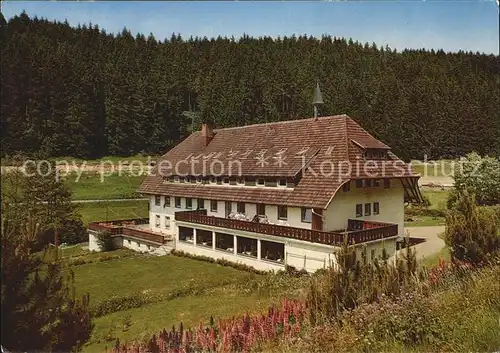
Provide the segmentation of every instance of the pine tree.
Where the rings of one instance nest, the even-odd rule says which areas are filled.
[[[74,283],[74,278],[63,279],[61,263],[48,258],[49,251],[45,253],[43,258],[31,252],[33,245],[37,238],[39,229],[33,218],[29,218],[25,224],[13,224],[3,213],[1,235],[2,241],[2,277],[1,306],[2,346],[8,350],[17,351],[78,351],[88,339],[93,328],[88,305],[88,296],[76,300],[73,289]]]

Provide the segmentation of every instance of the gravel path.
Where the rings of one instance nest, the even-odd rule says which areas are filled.
[[[422,238],[426,241],[413,246],[416,251],[417,260],[421,259],[439,252],[445,245],[445,241],[438,236],[445,231],[445,226],[430,226],[426,227],[405,227],[405,231],[408,232],[410,237],[417,238]],[[396,252],[396,256],[401,253],[404,249]]]

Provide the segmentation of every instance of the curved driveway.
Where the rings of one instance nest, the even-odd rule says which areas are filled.
[[[439,252],[445,245],[445,241],[438,236],[445,231],[445,226],[427,226],[425,227],[405,227],[405,232],[409,233],[409,236],[413,238],[420,238],[425,239],[425,241],[411,247],[416,250],[416,254],[417,260],[424,258]],[[396,252],[396,256],[402,251],[404,251],[404,249]]]

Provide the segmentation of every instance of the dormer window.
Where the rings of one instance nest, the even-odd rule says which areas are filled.
[[[285,179],[279,179],[278,184],[280,186],[286,187],[287,185],[287,180]]]
[[[230,180],[229,182],[229,178],[223,178],[223,183],[225,184],[229,184]]]
[[[264,186],[265,184],[265,180],[261,178],[260,178],[256,180],[256,185],[260,186]]]
[[[387,150],[383,149],[366,149],[364,152],[364,157],[367,159],[378,160],[382,160],[386,159],[387,155]]]

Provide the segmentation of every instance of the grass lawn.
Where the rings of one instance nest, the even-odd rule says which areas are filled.
[[[88,253],[88,243],[79,243],[81,244],[72,245],[65,247],[60,247],[59,250],[59,254],[63,257],[68,257],[72,256],[83,255]]]
[[[406,214],[411,216],[416,221],[409,222],[405,222],[405,227],[432,226],[440,226],[445,224],[445,220],[444,217],[429,215],[420,212],[416,212],[410,207],[405,209]],[[423,195],[428,197],[431,203],[430,210],[446,210],[446,201],[448,196],[449,190],[444,190],[429,188],[421,188]]]
[[[181,321],[185,328],[194,328],[201,322],[208,325],[211,315],[216,320],[220,318],[227,318],[241,314],[266,311],[269,306],[278,301],[276,299],[255,294],[248,294],[242,295],[236,290],[226,287],[221,287],[213,290],[208,294],[200,296],[189,296],[144,306],[139,308],[116,312],[94,320],[95,328],[94,341],[84,347],[84,352],[102,353],[106,347],[110,349],[114,344],[115,340],[106,342],[106,336],[119,338],[121,342],[139,340],[150,338],[152,334],[160,331],[164,328],[170,329],[175,324],[177,328]],[[128,315],[132,324],[128,330],[123,330],[123,322]]]
[[[405,227],[414,227],[433,226],[441,226],[445,225],[445,220],[443,217],[423,216],[413,216],[416,220],[412,222],[405,222]]]
[[[431,203],[430,209],[446,209],[446,202],[450,191],[445,189],[445,190],[438,189],[432,188],[421,188],[423,195],[428,197]]]
[[[448,262],[451,258],[450,252],[448,247],[445,246],[438,252],[432,255],[426,257],[422,259],[421,264],[427,267],[433,267],[439,264],[439,260],[442,259]]]
[[[134,200],[132,201],[108,202],[85,203],[81,203],[79,212],[82,216],[82,220],[85,226],[87,226],[89,222],[98,221],[113,220],[119,219],[142,218],[146,218],[149,216],[148,209],[148,200]]]
[[[138,155],[126,156],[105,156],[101,158],[95,159],[86,159],[70,157],[55,157],[50,159],[56,161],[61,161],[65,160],[69,163],[83,164],[81,163],[85,162],[88,164],[99,164],[102,162],[110,162],[118,164],[121,161],[125,162],[126,161],[132,162],[133,161],[139,161],[142,163],[148,162],[148,157],[152,161],[156,160],[161,156],[155,155],[148,155],[136,154]]]
[[[419,173],[423,176],[430,176],[434,177],[443,176],[452,176],[454,172],[454,165],[459,162],[456,160],[445,160],[429,161],[425,163],[423,161],[413,160],[411,163],[412,168],[415,173]]]
[[[106,315],[94,318],[95,327],[90,340],[84,348],[84,352],[103,352],[106,347],[111,348],[118,337],[121,342],[139,340],[160,331],[164,328],[169,328],[182,322],[186,328],[197,326],[201,321],[207,323],[212,315],[215,320],[249,312],[264,312],[273,303],[277,303],[285,296],[292,297],[296,295],[292,288],[273,290],[244,290],[249,283],[262,280],[266,277],[228,267],[182,257],[170,256],[160,257],[141,255],[103,262],[98,262],[71,267],[75,274],[75,283],[77,295],[89,293],[91,307],[113,296],[124,297],[147,291],[152,295],[160,296],[179,292],[180,290],[192,288],[197,291],[187,291],[170,299],[160,299],[136,308],[119,310]],[[127,319],[132,324],[124,330],[124,323]],[[88,253],[88,258],[99,254]]]
[[[166,293],[173,290],[189,286],[211,287],[234,279],[249,277],[253,274],[231,268],[174,256],[142,256],[131,258],[125,258],[109,261],[78,266],[74,267],[77,294],[91,293],[91,303],[95,303],[115,295],[122,296],[131,295],[146,290],[150,290],[156,293]],[[112,254],[117,252],[108,252]]]
[[[73,173],[65,177],[65,182],[73,192],[73,200],[115,199],[137,198],[141,196],[136,192],[142,182],[145,178],[145,175],[138,176],[127,173],[122,173],[122,175],[115,173],[109,176],[103,175],[103,179],[101,182],[101,175],[97,172],[84,172],[77,181],[77,174]]]

